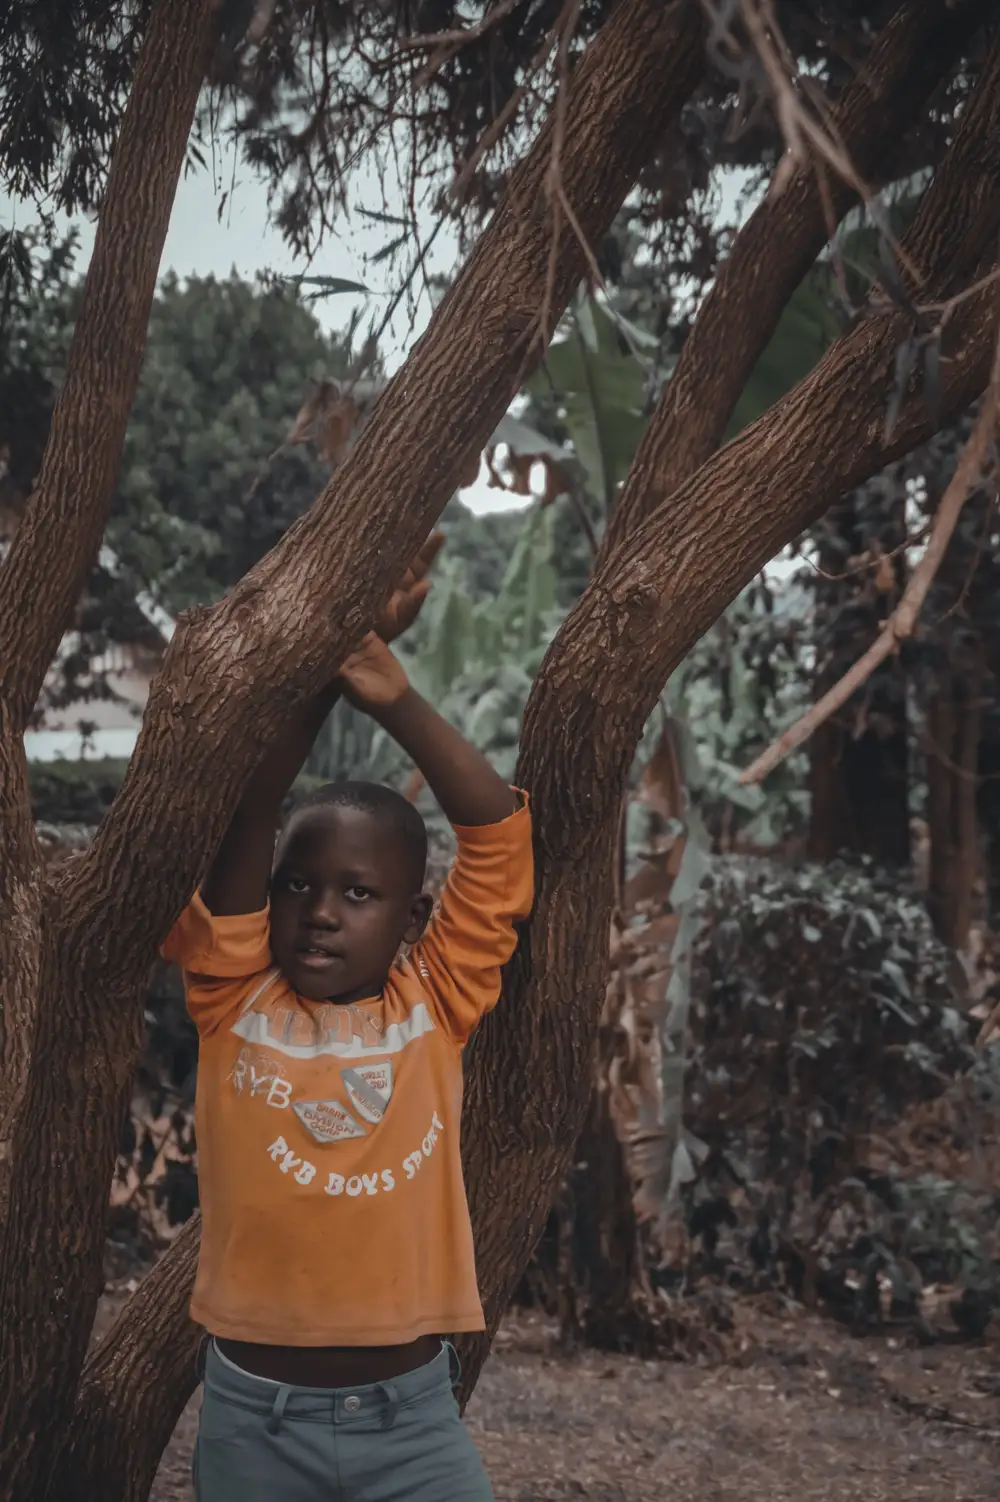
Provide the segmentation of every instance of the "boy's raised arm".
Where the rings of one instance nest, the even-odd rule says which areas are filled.
[[[411,687],[402,668],[383,640],[372,632],[341,668],[341,687],[351,701],[377,721],[416,764],[452,826],[471,827],[499,824],[516,810],[517,797],[484,756]]]
[[[283,802],[302,767],[323,724],[339,696],[339,686],[335,682],[296,713],[251,778],[241,798],[201,888],[201,896],[208,910],[217,917],[259,912],[266,906],[274,851],[275,835]]]
[[[220,917],[259,912],[266,906],[273,858],[275,835],[283,803],[320,730],[343,688],[339,678],[299,710],[251,777],[200,890],[203,902],[212,914]],[[432,534],[392,593],[375,627],[385,642],[395,639],[413,623],[431,586],[426,575],[444,540],[441,533]]]

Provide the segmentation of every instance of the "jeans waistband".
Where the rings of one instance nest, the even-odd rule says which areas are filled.
[[[226,1358],[217,1350],[214,1340],[208,1340],[205,1352],[205,1387],[221,1399],[268,1418],[268,1429],[277,1432],[284,1417],[328,1423],[347,1423],[378,1418],[383,1427],[391,1427],[399,1408],[451,1390],[457,1379],[457,1356],[449,1343],[443,1341],[441,1352],[429,1363],[385,1382],[341,1388],[313,1388],[269,1381],[245,1372]]]

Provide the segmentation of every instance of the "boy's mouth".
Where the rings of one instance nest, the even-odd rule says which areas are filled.
[[[297,946],[296,953],[297,960],[305,969],[324,969],[343,958],[339,953],[314,945]]]

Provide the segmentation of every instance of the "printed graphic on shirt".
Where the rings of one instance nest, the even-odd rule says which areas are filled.
[[[415,1180],[423,1166],[435,1153],[439,1139],[446,1128],[435,1110],[427,1132],[419,1144],[396,1165],[348,1176],[330,1170],[324,1184],[315,1164],[295,1152],[283,1135],[279,1135],[265,1150],[283,1174],[291,1176],[302,1187],[312,1186],[334,1199],[346,1194],[349,1199],[363,1195],[372,1196],[392,1192],[398,1183]]]
[[[373,1124],[379,1123],[383,1117],[392,1093],[392,1064],[388,1060],[382,1063],[342,1069],[341,1076],[351,1103],[362,1118]]]
[[[270,1085],[272,1081],[288,1079],[287,1065],[277,1057],[262,1050],[244,1046],[240,1051],[227,1077],[237,1094],[242,1094],[246,1088],[253,1097]]]
[[[362,1137],[366,1135],[365,1130],[338,1101],[333,1100],[293,1102],[293,1110],[308,1132],[320,1143],[328,1143],[347,1138]]]
[[[436,1029],[425,1002],[418,1002],[401,1021],[386,1025],[380,1010],[370,1008],[324,1004],[312,1012],[264,994],[254,998],[233,1025],[232,1031],[246,1042],[297,1059],[312,1059],[324,1056],[364,1060],[379,1055],[400,1053],[416,1039]]]

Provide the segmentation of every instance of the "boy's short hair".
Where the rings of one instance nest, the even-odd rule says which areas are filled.
[[[415,806],[394,789],[386,785],[362,781],[343,780],[327,783],[296,799],[289,810],[285,823],[296,813],[311,808],[334,806],[354,808],[367,813],[380,822],[397,838],[404,851],[412,876],[415,891],[421,889],[425,879],[428,854],[428,842],[425,822]]]

